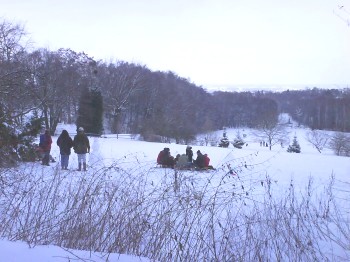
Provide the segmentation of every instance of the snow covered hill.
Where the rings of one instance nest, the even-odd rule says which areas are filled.
[[[112,188],[120,183],[113,170],[122,170],[135,178],[141,175],[145,182],[143,189],[149,192],[156,186],[162,187],[165,179],[174,180],[174,174],[182,179],[185,185],[189,180],[197,192],[210,192],[209,184],[216,190],[222,186],[221,193],[232,190],[232,186],[237,184],[249,191],[237,190],[233,192],[248,192],[251,200],[260,200],[267,182],[270,182],[269,189],[273,194],[283,198],[290,189],[291,183],[297,192],[302,192],[309,187],[312,180],[314,193],[322,195],[332,176],[334,177],[335,195],[341,205],[348,208],[350,177],[350,159],[346,157],[335,156],[331,150],[327,149],[320,154],[305,138],[307,130],[290,125],[289,130],[290,138],[297,136],[301,149],[301,154],[290,153],[286,152],[287,146],[275,145],[270,151],[268,147],[263,147],[260,143],[252,134],[252,130],[246,129],[227,129],[227,137],[234,138],[238,130],[244,137],[246,144],[242,149],[235,148],[231,145],[227,148],[193,144],[193,152],[198,150],[209,155],[211,163],[217,170],[213,172],[204,172],[178,171],[156,168],[156,160],[158,153],[165,147],[169,147],[172,155],[185,153],[186,145],[175,144],[153,143],[131,139],[127,136],[115,137],[117,136],[90,137],[91,151],[88,155],[88,172],[75,171],[77,167],[77,157],[75,153],[71,154],[68,172],[60,170],[60,159],[59,150],[56,144],[58,134],[53,137],[52,155],[58,161],[45,168],[38,163],[24,163],[17,169],[24,174],[41,174],[42,179],[49,181],[57,173],[68,185],[84,179],[92,181],[93,177],[105,174],[105,182]],[[0,241],[0,248],[3,257],[11,259],[6,261],[23,261],[27,258],[31,258],[37,261],[65,261],[69,256],[72,260],[76,254],[90,260],[96,261],[108,261],[100,254],[81,253],[82,251],[74,251],[74,256],[69,255],[71,251],[61,253],[62,249],[54,246],[48,246],[29,249],[26,245],[16,242]],[[332,246],[333,250],[327,250],[327,252],[336,252],[337,256],[349,258],[349,250]],[[109,261],[114,261],[118,257],[119,261],[148,261],[130,257],[121,257],[117,254],[112,254]],[[59,126],[60,130],[67,129],[73,136],[75,132],[75,126]],[[222,136],[222,131],[217,131],[217,137]],[[229,175],[230,170],[234,170],[234,175]],[[227,185],[222,185],[227,180]]]

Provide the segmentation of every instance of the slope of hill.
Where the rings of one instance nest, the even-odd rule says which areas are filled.
[[[226,204],[233,210],[240,210],[235,216],[241,213],[243,219],[248,216],[251,208],[258,208],[266,193],[272,194],[277,201],[289,196],[292,186],[295,193],[295,201],[304,200],[310,194],[324,198],[330,181],[335,185],[332,193],[341,209],[348,213],[350,174],[350,158],[336,156],[329,150],[324,150],[321,154],[305,140],[306,129],[290,127],[290,137],[297,136],[301,147],[301,154],[286,153],[286,146],[275,145],[271,150],[260,145],[260,141],[256,141],[250,129],[240,129],[240,133],[245,135],[246,146],[238,150],[231,145],[227,149],[214,146],[192,145],[194,153],[198,150],[208,154],[216,171],[206,172],[180,171],[155,167],[158,152],[165,147],[169,147],[172,155],[185,153],[186,145],[175,144],[153,143],[124,138],[117,139],[116,136],[90,137],[91,152],[88,156],[88,172],[76,172],[77,156],[72,152],[68,171],[60,171],[59,150],[56,145],[57,135],[53,137],[52,155],[59,161],[46,168],[37,163],[24,163],[17,169],[21,174],[25,174],[37,181],[33,187],[45,193],[53,182],[57,183],[57,193],[61,201],[69,203],[72,197],[77,198],[76,194],[84,188],[85,182],[91,190],[102,193],[83,193],[88,202],[91,194],[92,207],[97,203],[95,215],[99,222],[104,216],[106,201],[111,192],[119,192],[115,199],[123,198],[125,202],[130,197],[135,200],[125,203],[131,207],[124,206],[125,212],[131,214],[140,207],[144,210],[155,209],[154,226],[160,226],[166,213],[173,212],[174,220],[181,223],[186,212],[186,220],[193,217],[199,218],[191,223],[203,223],[201,216],[205,217],[204,213],[209,211],[203,207],[183,207],[173,210],[174,202],[179,204],[176,199],[193,201],[197,199],[211,205],[213,198],[220,203],[214,219],[223,219],[222,208],[227,211]],[[318,243],[322,256],[329,258],[336,256],[343,258],[350,258],[349,250],[335,243],[324,240]],[[45,255],[36,255],[35,259],[45,258],[45,261],[56,261],[55,256],[60,256],[55,247],[49,246],[44,249]],[[3,257],[20,256],[13,255],[13,247],[9,248],[10,244],[3,241],[0,246]],[[227,136],[232,139],[239,130],[227,129]],[[73,135],[75,131],[75,126],[59,126],[66,129]],[[193,241],[197,241],[195,237],[196,227],[192,227]],[[204,223],[199,232],[212,226]],[[71,249],[72,257],[82,254]],[[98,259],[99,254],[95,254],[94,261],[104,261]],[[169,191],[168,186],[174,186],[175,192]],[[147,202],[134,202],[140,198]],[[217,131],[217,137],[221,136],[223,132]],[[191,248],[191,243],[186,243],[186,248]],[[344,241],[341,234],[338,241]],[[265,251],[273,254],[275,250]],[[312,183],[312,192],[308,191]],[[169,233],[170,228],[163,228]],[[225,220],[220,221],[229,226]],[[203,256],[209,255],[200,251]],[[61,256],[68,257],[66,252]],[[132,220],[123,222],[130,224]],[[250,207],[246,210],[241,206]],[[55,214],[60,216],[64,212]],[[238,250],[244,248],[237,246]],[[235,199],[235,194],[240,197]],[[158,206],[163,208],[158,211]],[[180,190],[180,196],[176,190]],[[146,199],[141,195],[147,195]],[[259,228],[250,230],[262,230]],[[219,236],[220,228],[217,228]],[[23,246],[17,250],[23,250]],[[69,198],[64,200],[64,196]]]

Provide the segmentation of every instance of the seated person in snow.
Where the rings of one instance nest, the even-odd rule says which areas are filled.
[[[175,165],[175,168],[180,169],[187,169],[191,167],[191,163],[189,162],[188,161],[188,156],[185,154],[181,154],[183,155],[180,155]]]
[[[159,152],[157,159],[157,164],[158,164],[162,165],[164,156],[166,154],[167,148],[164,148],[163,150]]]
[[[209,165],[210,161],[210,159],[207,154],[204,154],[204,168],[207,169],[214,169],[212,165]]]
[[[180,154],[177,154],[174,160],[175,166],[178,161],[180,157]]]
[[[200,151],[199,149],[197,152],[197,156],[196,160],[193,161],[193,162],[195,166],[195,167],[200,169],[205,168],[205,165],[204,156]]]
[[[169,148],[164,148],[158,155],[157,160],[157,164],[163,165],[161,166],[164,167],[169,167],[173,168],[175,163],[175,160],[173,156],[171,156]]]

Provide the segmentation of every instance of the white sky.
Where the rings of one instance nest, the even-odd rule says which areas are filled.
[[[329,85],[345,87],[350,85],[350,26],[345,21],[350,18],[350,0],[122,0],[0,0],[0,16],[15,23],[22,23],[37,46],[55,50],[62,47],[84,52],[96,59],[108,60],[113,59],[135,62],[146,66],[152,70],[171,71],[203,87],[218,86],[253,85],[299,85],[310,86]],[[344,5],[344,9],[339,9],[337,5]]]

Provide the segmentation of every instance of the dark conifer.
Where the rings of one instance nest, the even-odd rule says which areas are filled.
[[[301,151],[301,149],[296,136],[294,136],[293,142],[291,146],[290,144],[287,150],[287,152],[292,153],[300,153]]]
[[[229,145],[229,140],[226,133],[226,129],[224,127],[223,136],[220,141],[219,146],[220,147],[227,148]]]
[[[82,92],[79,103],[78,115],[76,123],[77,127],[83,127],[87,134],[96,135],[101,135],[103,128],[103,100],[100,91],[94,90],[88,90],[86,87]]]

